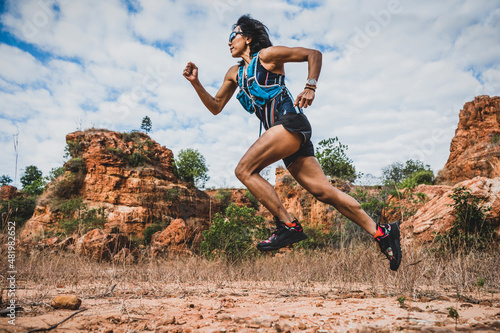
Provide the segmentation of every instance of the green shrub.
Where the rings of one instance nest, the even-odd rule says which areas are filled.
[[[11,177],[7,175],[4,175],[0,176],[0,187],[6,185],[7,185],[13,182],[14,181],[10,178]]]
[[[58,210],[62,213],[65,218],[73,217],[74,213],[80,210],[83,206],[83,200],[81,197],[77,197],[77,198],[64,201],[63,203],[59,205]]]
[[[135,131],[131,131],[130,133],[126,132],[121,133],[123,141],[128,142],[136,142],[140,140],[141,139],[141,135],[139,132]]]
[[[412,189],[421,184],[432,185],[434,180],[434,173],[430,170],[421,170],[414,172],[410,177],[405,179],[400,183],[399,187],[401,188],[405,188]]]
[[[23,192],[24,192],[32,196],[37,196],[42,194],[46,183],[43,177],[42,171],[37,167],[32,165],[25,167],[23,174],[20,179],[20,181],[23,186]]]
[[[251,192],[247,189],[246,189],[245,193],[245,197],[251,202],[252,206],[255,210],[259,210],[260,206],[260,203]]]
[[[23,192],[26,193],[31,196],[38,196],[42,194],[44,190],[46,184],[45,180],[41,177],[33,181],[28,185],[27,185],[23,188]]]
[[[168,189],[164,196],[164,199],[168,201],[174,201],[178,199],[179,197],[179,192],[178,188],[170,188],[172,189]]]
[[[83,203],[82,197],[68,200],[61,205],[60,210],[63,214],[63,218],[59,222],[60,227],[66,235],[70,235],[76,232],[80,235],[82,235],[95,228],[103,228],[107,220],[104,208],[102,207],[95,209],[88,209]]]
[[[125,156],[125,152],[124,154],[123,149],[111,147],[106,147],[106,150],[113,155],[121,159],[123,159]]]
[[[77,173],[67,173],[59,182],[55,184],[54,189],[54,193],[57,197],[62,198],[70,198],[78,194],[83,184],[85,175],[82,171]]]
[[[126,154],[123,150],[124,149],[109,147],[106,148],[107,151],[120,159],[124,159],[130,167],[134,167],[143,166],[147,162],[151,162],[148,156],[148,152],[143,150],[141,145],[141,147],[137,146],[133,147],[138,150],[130,154]]]
[[[396,162],[382,169],[383,175],[382,177],[384,185],[389,186],[395,186],[399,188],[414,187],[419,184],[432,184],[434,177],[430,165],[424,165],[423,162],[410,159],[404,163]],[[403,185],[401,184],[406,180],[409,182]],[[418,174],[422,171],[427,171],[427,173]],[[409,180],[415,176],[417,177],[413,180]]]
[[[493,240],[494,230],[486,216],[488,209],[482,208],[480,199],[472,195],[469,189],[464,186],[460,186],[453,189],[453,193],[449,196],[454,200],[453,206],[456,219],[455,223],[446,235],[439,235],[436,237],[438,242],[455,252],[459,250],[464,250],[467,252],[471,250],[486,250]]]
[[[72,173],[81,173],[79,172],[85,173],[86,169],[85,163],[82,157],[76,157],[67,161],[64,165],[63,169]]]
[[[65,149],[65,158],[74,158],[78,157],[83,150],[83,148],[80,143],[80,141],[68,141],[66,146]]]
[[[0,216],[2,220],[8,216],[10,221],[16,222],[16,228],[19,228],[23,226],[27,220],[31,218],[34,212],[36,205],[36,197],[30,196],[20,196],[7,201],[0,201]]]
[[[46,181],[51,182],[53,181],[64,174],[65,170],[65,168],[63,167],[55,167],[57,168],[52,168],[49,173],[49,176],[45,177]]]
[[[390,194],[388,190],[384,189],[380,191],[370,193],[372,192],[358,188],[355,192],[348,193],[353,197],[359,202],[363,210],[375,221],[379,221],[382,215],[382,212],[385,207],[387,207],[387,200]]]
[[[143,242],[144,245],[148,245],[151,243],[152,235],[159,231],[160,231],[164,230],[167,226],[168,225],[164,222],[157,222],[148,226],[143,232],[144,237]]]
[[[494,133],[492,136],[491,134],[490,143],[494,145],[498,145],[500,141],[500,133]]]
[[[146,155],[145,155],[141,152],[135,152],[131,154],[126,156],[127,161],[130,166],[132,167],[136,167],[144,165],[148,159]]]
[[[255,242],[265,237],[267,231],[263,228],[264,220],[261,216],[256,216],[254,209],[246,207],[239,207],[232,203],[226,210],[225,214],[217,213],[213,220],[213,225],[207,230],[203,232],[204,239],[200,245],[201,254],[208,258],[215,258],[219,257],[230,261],[243,259],[259,254],[255,246]]]
[[[305,225],[302,225],[304,230],[308,237],[304,240],[295,244],[294,247],[300,249],[312,250],[321,249],[326,249],[330,248],[340,239],[340,235],[338,231],[333,228],[328,232],[322,231],[321,226],[315,227],[309,227]]]
[[[219,189],[215,197],[221,201],[221,210],[224,211],[225,211],[230,204],[231,202],[231,191],[228,189]]]

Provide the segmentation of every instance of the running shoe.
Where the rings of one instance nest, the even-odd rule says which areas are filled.
[[[399,267],[401,262],[402,254],[400,243],[400,239],[399,222],[395,222],[391,224],[382,224],[378,226],[379,230],[374,238],[377,243],[378,243],[382,253],[386,255],[390,262],[390,270],[397,271]]]
[[[281,248],[292,244],[298,242],[307,238],[307,236],[304,232],[302,227],[298,221],[294,219],[295,226],[289,227],[284,223],[280,221],[275,218],[276,228],[271,237],[257,244],[257,249],[261,251],[270,251],[277,250]]]

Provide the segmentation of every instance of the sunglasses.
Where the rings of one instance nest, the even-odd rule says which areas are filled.
[[[232,31],[229,37],[229,42],[232,42],[233,40],[236,36],[236,35],[241,34],[243,34],[243,32],[237,32],[233,31],[233,33]]]

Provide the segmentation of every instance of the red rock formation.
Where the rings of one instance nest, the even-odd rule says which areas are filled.
[[[8,201],[16,197],[18,194],[17,188],[13,186],[9,185],[2,185],[0,189],[0,201]]]
[[[401,195],[401,197],[393,197],[389,200],[389,204],[390,209],[385,211],[384,220],[388,221],[401,220],[401,232],[404,243],[409,244],[422,244],[432,242],[437,234],[445,234],[456,221],[456,216],[453,205],[455,201],[449,196],[453,194],[453,189],[463,185],[470,190],[471,194],[481,200],[481,207],[488,209],[488,213],[486,216],[496,229],[496,233],[500,236],[500,178],[489,179],[482,177],[476,177],[476,178],[458,183],[454,186],[438,186],[420,185],[413,190]]]
[[[247,189],[235,189],[237,188],[226,189],[222,189],[214,190],[210,190],[204,191],[213,198],[214,201],[219,202],[225,199],[224,196],[227,195],[227,202],[233,203],[239,207],[246,207],[255,208],[254,203],[250,198],[251,198],[250,194]],[[257,204],[259,203],[255,201]]]
[[[118,230],[128,236],[143,237],[144,229],[153,223],[160,222],[167,224],[174,219],[182,219],[191,223],[193,232],[198,233],[209,227],[210,215],[218,211],[220,205],[207,195],[190,184],[178,180],[174,174],[172,165],[173,157],[171,150],[161,146],[142,133],[123,134],[104,130],[88,130],[68,134],[66,139],[72,158],[65,164],[66,174],[49,185],[49,189],[41,196],[32,218],[27,222],[22,234],[22,238],[32,238],[37,235],[42,235],[50,231],[60,231],[60,221],[65,218],[60,205],[72,198],[81,197],[83,208],[70,217],[76,219],[82,210],[102,209],[105,217],[104,232],[109,233]]]
[[[75,252],[78,254],[89,257],[95,260],[110,260],[115,254],[119,253],[122,249],[130,246],[130,240],[123,234],[109,234],[100,229],[94,229],[76,240],[75,247]]]
[[[182,219],[176,219],[170,223],[170,225],[163,231],[155,233],[152,237],[151,244],[151,252],[153,256],[155,256],[163,252],[174,253],[176,254],[189,252],[187,244],[191,242],[193,235],[193,229]]]
[[[426,185],[422,184],[410,191],[408,190],[399,191],[398,196],[391,195],[386,202],[387,206],[383,211],[380,223],[391,223],[395,221],[404,221],[415,214],[422,205],[435,198],[444,196],[452,187],[444,185]]]
[[[500,97],[478,96],[471,102],[465,104],[459,115],[459,124],[451,143],[449,159],[442,170],[438,174],[436,182],[438,184],[452,185],[464,180],[473,178],[477,176],[491,178],[500,177]]]

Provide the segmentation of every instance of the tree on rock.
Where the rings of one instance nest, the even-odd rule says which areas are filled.
[[[25,168],[23,176],[20,179],[20,181],[23,186],[24,191],[31,195],[38,195],[42,194],[45,184],[43,177],[42,171],[38,169],[39,168],[33,165],[30,165]]]
[[[4,185],[7,185],[13,182],[14,181],[10,178],[11,177],[7,175],[4,175],[0,176],[0,187]]]
[[[434,180],[434,175],[430,165],[424,165],[423,161],[409,159],[404,164],[398,161],[382,169],[383,174],[382,178],[383,178],[384,185],[388,186],[395,185],[402,188],[410,187],[411,188],[421,184],[432,184]]]
[[[182,180],[188,182],[197,186],[198,187],[203,188],[205,184],[209,179],[208,172],[208,168],[206,164],[205,159],[202,154],[195,149],[188,148],[180,151],[178,157],[175,161],[176,175]]]
[[[152,127],[152,122],[149,116],[145,116],[142,120],[141,127],[141,129],[148,133],[151,131]]]
[[[352,160],[347,157],[346,153],[348,146],[341,143],[337,137],[320,141],[315,155],[326,176],[335,177],[353,182],[358,177]]]

